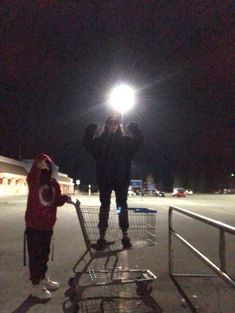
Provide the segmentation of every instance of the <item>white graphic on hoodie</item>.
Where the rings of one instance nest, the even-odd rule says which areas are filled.
[[[46,184],[44,185],[42,185],[39,189],[39,197],[40,203],[44,206],[50,206],[54,204],[55,200],[55,188]]]

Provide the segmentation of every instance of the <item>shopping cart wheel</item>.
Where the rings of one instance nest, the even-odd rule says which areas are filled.
[[[76,313],[80,312],[80,308],[78,303],[71,303],[71,302],[69,303],[67,302],[63,304],[63,312],[72,313]]]
[[[82,273],[78,272],[75,277],[72,277],[68,279],[68,285],[73,288],[78,286],[80,278],[81,278]]]
[[[142,282],[138,282],[136,283],[137,287],[136,290],[136,294],[139,296],[147,295],[148,293],[148,295],[151,294],[151,293],[153,289],[153,287],[149,284],[151,283]]]
[[[79,280],[77,277],[70,277],[68,281],[68,283],[69,287],[74,288],[78,286]]]
[[[71,287],[75,287],[76,285],[76,281],[75,277],[70,277],[68,281],[68,285]]]
[[[71,313],[78,313],[79,312],[79,308],[80,308],[78,303],[73,303],[72,309]]]

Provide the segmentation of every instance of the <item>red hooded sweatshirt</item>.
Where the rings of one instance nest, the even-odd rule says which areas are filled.
[[[56,216],[57,206],[61,206],[68,200],[68,196],[64,195],[61,195],[60,187],[56,179],[52,178],[52,161],[49,156],[43,154],[39,154],[35,159],[31,169],[27,177],[27,181],[29,189],[26,212],[25,216],[26,226],[34,229],[43,230],[52,230],[54,225],[56,221]],[[37,165],[40,160],[45,160],[50,169],[49,170],[43,170],[37,167]]]

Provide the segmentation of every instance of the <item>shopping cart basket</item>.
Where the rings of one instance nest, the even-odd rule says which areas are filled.
[[[73,270],[76,275],[77,280],[73,281],[75,285],[79,283],[79,287],[84,287],[104,286],[118,284],[126,284],[135,283],[137,287],[136,291],[138,295],[152,292],[151,282],[157,278],[149,269],[131,269],[117,266],[119,261],[118,254],[123,251],[121,243],[122,236],[122,232],[119,227],[117,210],[111,208],[109,216],[109,226],[106,232],[106,237],[107,244],[104,250],[100,251],[96,251],[96,242],[99,237],[98,223],[99,217],[99,207],[95,206],[81,206],[78,200],[74,203],[80,224],[86,248],[85,252],[73,267]],[[128,208],[129,220],[129,225],[128,233],[132,243],[133,248],[138,248],[156,245],[156,215],[157,211],[144,208]],[[90,266],[94,260],[101,258],[105,260],[102,269],[96,269]],[[86,275],[88,279],[81,283],[81,277]]]

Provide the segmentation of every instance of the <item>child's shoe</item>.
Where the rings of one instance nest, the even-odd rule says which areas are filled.
[[[56,291],[59,287],[60,286],[59,282],[53,281],[51,280],[48,277],[44,278],[44,279],[40,281],[42,285],[44,285],[48,290],[54,292],[52,291]]]
[[[47,300],[51,298],[51,292],[48,290],[47,289],[43,284],[39,283],[40,284],[33,285],[30,290],[30,294],[31,296],[40,300]]]

